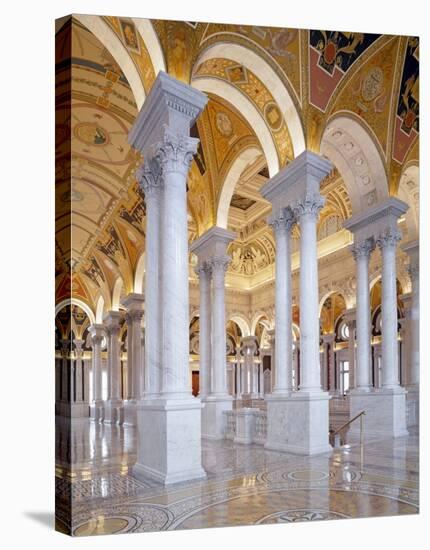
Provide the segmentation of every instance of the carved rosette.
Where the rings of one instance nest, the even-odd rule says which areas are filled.
[[[395,248],[401,239],[401,232],[397,230],[388,229],[378,237],[376,243],[381,250],[385,248],[393,247]]]
[[[319,214],[325,203],[325,198],[320,195],[314,195],[312,196],[307,196],[302,200],[298,201],[295,205],[293,209],[294,214],[295,218],[299,221],[303,218],[310,219],[316,222],[318,218]]]
[[[271,217],[268,221],[270,226],[271,225],[276,236],[285,231],[290,233],[292,228],[296,222],[294,214],[291,208],[287,207],[288,208],[283,208],[279,214]]]
[[[354,258],[356,261],[361,258],[369,258],[370,254],[375,248],[375,243],[373,238],[368,238],[361,242],[354,243],[351,250]]]
[[[197,151],[199,140],[198,138],[192,138],[183,134],[176,134],[165,128],[163,139],[158,145],[156,158],[160,165],[163,175],[170,173],[180,172],[186,178],[194,155]]]

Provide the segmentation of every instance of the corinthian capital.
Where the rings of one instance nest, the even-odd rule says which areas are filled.
[[[231,260],[230,256],[226,255],[218,256],[213,257],[209,260],[207,262],[208,267],[210,268],[213,275],[222,274],[224,275],[227,270]]]
[[[158,158],[151,158],[143,165],[137,170],[136,175],[137,180],[139,184],[145,195],[146,199],[154,195],[158,192],[161,187],[162,182],[161,171],[161,167]]]
[[[294,214],[291,208],[287,207],[282,209],[277,215],[273,214],[269,219],[268,222],[272,227],[275,233],[282,231],[290,232],[293,226],[296,221]]]
[[[351,250],[354,258],[356,260],[363,257],[369,257],[371,252],[375,249],[375,243],[373,238],[368,238],[360,242],[354,243]]]
[[[389,247],[396,247],[398,243],[401,239],[401,233],[399,230],[390,228],[388,229],[379,236],[376,243],[381,249]]]
[[[212,272],[211,266],[209,265],[207,261],[205,261],[196,266],[194,270],[197,275],[201,278],[208,278],[211,276]]]
[[[325,199],[323,196],[316,194],[318,195],[308,195],[303,199],[298,201],[295,205],[293,209],[294,214],[298,221],[303,217],[313,218],[311,219],[317,220],[320,212],[325,203]]]
[[[161,167],[164,174],[172,172],[179,172],[186,176],[190,167],[193,157],[197,150],[199,139],[190,137],[183,134],[174,133],[167,128],[164,131],[163,140],[158,144],[157,151],[157,159]]]

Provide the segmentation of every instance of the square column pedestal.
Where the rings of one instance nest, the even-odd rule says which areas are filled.
[[[300,391],[285,395],[279,396],[272,394],[266,396],[267,410],[267,437],[265,445],[267,449],[287,452],[295,454],[308,456],[330,452],[332,448],[329,443],[329,396],[327,392],[309,393]]]
[[[406,424],[406,392],[403,388],[399,387],[393,390],[385,389],[371,390],[367,392],[353,389],[350,393],[350,418],[352,418],[362,411],[365,411],[363,435],[365,441],[385,439],[400,437],[408,435]],[[351,424],[347,435],[348,443],[355,443],[359,441],[360,433],[360,422],[356,421]]]
[[[133,399],[128,399],[123,402],[123,409],[122,414],[123,420],[123,424],[127,426],[137,426],[137,401]]]
[[[119,424],[123,424],[124,420],[124,416],[123,401],[121,400],[116,400],[112,399],[105,402],[105,416],[104,421],[108,423],[114,424],[118,423]]]
[[[95,421],[98,422],[102,422],[104,419],[104,401],[100,400],[102,401],[93,401],[90,405],[90,418]]]
[[[226,418],[222,411],[232,410],[232,405],[233,399],[230,395],[223,397],[209,396],[202,398],[202,437],[209,439],[217,440],[225,438],[226,422]]]
[[[179,482],[205,478],[206,474],[201,465],[201,412],[202,406],[199,398],[173,399],[158,398],[141,400],[137,405],[137,420],[138,438],[137,461],[132,470],[134,476],[142,479],[151,478],[166,485]]]

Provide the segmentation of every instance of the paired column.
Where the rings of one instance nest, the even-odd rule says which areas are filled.
[[[75,349],[75,394],[76,398],[75,403],[82,404],[84,400],[84,391],[83,384],[84,380],[83,373],[83,349],[84,340],[80,339],[74,339]]]
[[[278,220],[286,225],[285,229],[279,222],[275,225],[276,251],[276,341],[275,392],[266,397],[268,423],[266,448],[308,455],[326,452],[330,449],[328,442],[328,394],[321,390],[321,381],[317,245],[317,223],[320,211],[324,204],[324,199],[319,193],[320,182],[330,173],[332,166],[329,161],[309,151],[304,151],[264,185],[260,192],[272,205],[272,221]],[[289,232],[293,223],[298,223],[300,231],[300,380],[298,391],[292,391],[292,345],[291,296]],[[288,221],[282,219],[286,216]]]
[[[138,405],[137,423],[138,427],[137,462],[133,469],[135,476],[150,477],[167,484],[206,476],[201,464],[201,400],[192,396],[189,368],[189,312],[187,191],[186,186],[189,169],[198,145],[198,139],[190,137],[190,129],[207,102],[207,97],[197,90],[176,80],[160,71],[129,134],[129,143],[142,154],[145,160],[145,168],[138,173],[147,200],[146,267],[146,353],[148,373],[145,378],[145,397]]]
[[[363,240],[355,242],[352,248],[352,252],[356,265],[356,330],[357,350],[355,376],[355,387],[357,391],[369,391],[372,385],[371,380],[371,319],[370,296],[369,273],[369,263],[370,255],[376,246],[372,237]]]
[[[269,222],[274,231],[276,251],[275,300],[275,330],[276,334],[275,345],[275,351],[276,362],[273,394],[288,394],[292,389],[292,319],[291,266],[291,230],[295,221],[291,208],[284,208],[276,216],[272,216]]]
[[[349,369],[349,389],[352,389],[355,385],[356,358],[356,352],[355,348],[356,338],[356,309],[354,308],[345,311],[344,317],[348,327],[349,336],[348,341],[348,351],[349,359],[348,357]],[[344,392],[346,388],[342,388]]]
[[[420,331],[419,323],[419,245],[418,241],[414,241],[401,247],[406,252],[409,257],[409,262],[408,271],[411,282],[411,298],[409,318],[409,353],[407,358],[408,374],[408,391],[418,390],[420,380],[419,371],[419,329]]]
[[[406,435],[406,392],[399,384],[399,358],[396,273],[396,248],[401,237],[398,227],[398,219],[408,208],[406,204],[393,196],[386,200],[363,212],[356,214],[343,225],[354,234],[354,244],[352,251],[356,262],[357,274],[357,294],[356,299],[357,321],[357,355],[356,386],[350,395],[350,416],[352,417],[365,410],[365,438],[398,437]],[[371,387],[371,334],[369,288],[369,257],[376,245],[380,248],[382,260],[382,299],[381,306],[382,322],[381,331],[382,335],[381,348],[382,352],[381,379],[380,387]],[[349,438],[359,437],[359,427],[351,425]],[[376,345],[372,352],[377,353]]]
[[[201,387],[204,406],[202,413],[202,433],[205,438],[220,439],[224,437],[225,425],[225,416],[222,411],[232,409],[232,397],[228,394],[227,381],[226,350],[225,286],[225,275],[231,258],[226,254],[227,246],[234,239],[235,234],[222,228],[214,226],[207,231],[191,244],[190,250],[198,256],[198,265],[195,272],[199,275],[200,291],[200,335],[199,342]]]

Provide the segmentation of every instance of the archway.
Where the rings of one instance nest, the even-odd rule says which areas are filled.
[[[352,213],[355,214],[381,202],[389,197],[388,184],[384,164],[379,151],[368,130],[354,118],[348,114],[339,114],[330,119],[322,136],[320,147],[320,152],[332,161],[339,171],[345,183],[351,201]]]

